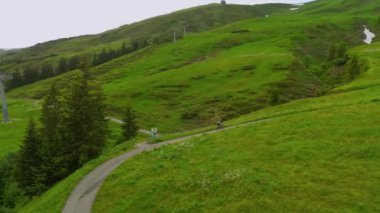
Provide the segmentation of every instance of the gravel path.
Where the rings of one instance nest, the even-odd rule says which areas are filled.
[[[108,175],[116,169],[116,168],[129,159],[143,152],[147,152],[166,145],[178,143],[186,140],[204,135],[207,135],[216,133],[239,127],[247,126],[255,124],[269,120],[268,118],[264,120],[256,121],[238,125],[232,126],[227,127],[223,129],[209,131],[175,139],[155,144],[143,143],[137,144],[133,150],[127,152],[104,163],[96,168],[81,180],[77,185],[66,202],[65,206],[62,212],[65,213],[90,213],[97,194],[102,184]]]
[[[124,122],[122,120],[111,117],[107,117],[105,118],[113,122],[122,125],[120,124],[124,124]],[[140,129],[139,132],[143,134],[150,135],[152,135],[152,132],[148,130],[142,129]],[[159,134],[158,133],[157,137],[161,136]]]

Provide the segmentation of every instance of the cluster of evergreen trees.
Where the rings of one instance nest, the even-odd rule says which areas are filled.
[[[57,66],[48,63],[40,65],[33,65],[25,67],[21,70],[16,71],[12,74],[12,78],[6,83],[6,87],[8,91],[13,89],[36,82],[42,80],[50,78],[67,72],[73,70],[78,69],[78,65],[80,60],[80,56],[75,56],[68,59],[66,58],[61,58]]]
[[[342,65],[346,63],[347,59],[347,54],[346,56],[347,49],[347,45],[344,43],[335,43],[330,46],[330,47],[327,59],[327,62],[333,63],[335,65]]]
[[[349,61],[346,66],[347,80],[350,81],[354,80],[357,77],[365,70],[365,66],[364,68],[363,65],[361,65],[358,57],[353,55]]]
[[[40,194],[48,189],[59,181],[65,178],[90,160],[95,158],[100,155],[105,145],[108,133],[108,129],[105,111],[106,107],[104,103],[105,97],[99,85],[93,83],[90,73],[90,68],[92,64],[90,60],[82,60],[77,66],[82,72],[73,82],[70,88],[63,93],[53,84],[43,102],[42,106],[41,115],[38,123],[32,118],[30,119],[20,151],[16,154],[12,154],[4,159],[0,160],[0,212],[6,211],[21,206],[32,197]],[[138,126],[136,120],[136,116],[129,103],[125,111],[123,118],[124,123],[121,127],[122,133],[119,143],[131,140],[137,136],[138,130]]]
[[[127,46],[125,42],[123,42],[119,48],[113,49],[103,49],[98,53],[94,54],[93,59],[93,65],[96,66],[105,63],[114,59],[133,52],[138,50],[149,45],[148,41],[145,40],[140,42],[139,41],[135,41],[128,45]]]
[[[8,91],[22,86],[30,84],[35,82],[53,77],[79,68],[78,66],[81,56],[74,56],[69,58],[61,58],[56,66],[55,65],[48,63],[40,65],[36,65],[28,66],[21,70],[16,71],[12,75],[12,79],[6,83],[6,87]],[[113,49],[103,49],[98,53],[93,53],[92,65],[97,66],[122,56],[133,52],[141,48],[148,46],[150,44],[146,41],[134,41],[128,46],[124,41],[119,48]]]
[[[331,45],[328,56],[327,61],[330,64],[334,66],[341,66],[345,65],[346,80],[351,81],[361,74],[365,67],[362,66],[357,56],[348,57],[347,52],[347,48],[346,44],[342,43],[336,43]]]
[[[0,164],[0,206],[9,208],[13,208],[20,203],[20,199],[30,197],[41,193],[76,170],[89,160],[97,157],[105,146],[108,129],[105,117],[105,111],[104,96],[100,87],[92,82],[89,72],[90,64],[88,61],[83,61],[80,66],[82,73],[73,83],[67,94],[61,94],[53,84],[49,93],[45,99],[43,104],[39,127],[33,119],[30,120],[23,143],[18,154],[11,155]]]

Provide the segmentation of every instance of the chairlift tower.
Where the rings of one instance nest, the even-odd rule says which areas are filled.
[[[0,93],[2,105],[3,113],[3,122],[5,123],[9,123],[10,121],[9,115],[8,108],[5,95],[5,83],[6,81],[11,79],[11,76],[4,73],[0,73]]]

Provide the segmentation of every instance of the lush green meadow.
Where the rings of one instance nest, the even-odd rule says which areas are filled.
[[[312,67],[319,66],[320,61],[325,61],[331,44],[342,40],[351,46],[362,43],[362,29],[358,22],[375,23],[376,16],[360,16],[352,17],[344,14],[331,16],[305,15],[303,13],[246,20],[200,34],[190,34],[176,43],[167,43],[149,47],[99,66],[93,69],[94,77],[103,87],[108,96],[109,114],[118,117],[127,102],[131,101],[140,118],[140,123],[143,128],[157,127],[162,132],[177,132],[207,126],[220,119],[231,119],[271,105],[271,92],[279,90],[284,102],[300,98],[310,97],[325,93],[335,86],[324,82],[322,78],[314,73]],[[46,93],[46,85],[56,80],[63,88],[77,72],[72,72],[14,90],[9,95],[15,98],[23,97],[40,98]]]
[[[353,106],[343,107],[330,110],[305,113],[301,115],[290,115],[252,126],[231,130],[217,135],[207,136],[184,142],[179,145],[167,147],[137,157],[122,166],[107,179],[98,196],[94,212],[159,211],[225,211],[230,212],[256,210],[262,212],[375,212],[379,211],[380,201],[378,192],[380,188],[380,174],[377,169],[380,162],[379,130],[380,120],[374,115],[378,110],[378,103],[372,103]]]
[[[30,118],[32,118],[36,121],[38,121],[40,116],[41,105],[40,101],[36,101],[27,99],[10,99],[8,101],[9,113],[12,121],[9,123],[0,122],[0,136],[1,140],[0,159],[4,157],[7,154],[17,151],[24,137],[25,131]],[[109,127],[110,133],[108,137],[107,147],[112,149],[119,139],[121,134],[120,125],[113,122],[109,121]]]
[[[356,55],[361,59],[362,63],[366,64],[367,68],[366,72],[359,76],[357,80],[336,89],[336,91],[340,91],[351,90],[370,87],[374,87],[379,86],[380,78],[380,61],[379,63],[380,55],[380,43],[375,43],[371,45],[360,46],[350,51],[350,54]]]
[[[251,6],[241,5],[228,5],[211,4],[187,9],[122,26],[116,29],[111,30],[95,35],[87,35],[69,38],[64,38],[39,44],[32,47],[18,50],[6,51],[0,50],[0,55],[2,58],[0,65],[0,69],[9,72],[13,72],[20,68],[38,65],[45,63],[56,65],[60,59],[65,57],[82,56],[88,54],[100,53],[102,49],[117,49],[124,41],[129,47],[133,42],[155,44],[165,42],[172,40],[172,28],[177,28],[177,33],[179,38],[183,37],[183,27],[186,27],[187,34],[194,33],[204,32],[211,29],[229,24],[240,20],[263,17],[267,14],[271,14],[284,13],[288,12],[289,5],[285,4],[272,4]]]
[[[24,136],[24,131],[30,118],[38,119],[40,106],[38,102],[34,101],[26,100],[16,100],[12,99],[8,100],[9,106],[9,112],[12,122],[10,123],[6,123],[0,122],[0,142],[1,146],[0,153],[0,159],[4,157],[8,153],[17,151],[22,140]],[[2,116],[0,119],[3,120]]]
[[[230,125],[263,119],[268,120],[249,126],[231,130],[213,135],[207,135],[136,157],[119,168],[109,177],[101,189],[93,212],[158,211],[225,211],[230,212],[255,210],[265,212],[380,212],[380,174],[377,169],[380,164],[380,145],[378,141],[380,134],[380,81],[371,77],[380,73],[376,63],[372,63],[380,51],[375,44],[356,48],[350,52],[368,60],[369,73],[363,73],[357,80],[336,90],[341,92],[318,98],[305,99],[259,111],[228,122]],[[348,91],[341,89],[350,85],[357,85]]]
[[[214,11],[214,5],[187,10],[113,30],[97,36],[87,36],[44,44],[14,54],[28,58],[26,63],[35,64],[36,55],[46,56],[57,51],[59,56],[44,59],[53,61],[62,56],[71,56],[114,47],[125,39],[123,34],[133,38],[151,35],[149,30],[168,27],[174,18],[198,14],[192,22],[195,33],[190,33],[176,42],[156,43],[93,68],[92,73],[96,82],[101,84],[107,96],[108,115],[120,118],[127,103],[131,102],[138,115],[140,128],[158,127],[163,140],[213,129],[216,121],[224,119],[227,126],[262,120],[255,124],[193,139],[138,156],[117,169],[105,182],[96,201],[94,212],[136,212],[167,211],[190,212],[206,211],[229,212],[248,212],[254,210],[261,212],[380,212],[380,174],[378,170],[380,163],[380,108],[380,43],[359,46],[363,43],[363,25],[369,26],[373,32],[380,36],[379,11],[378,0],[336,0],[320,0],[307,4],[294,12],[285,5],[267,5],[260,8],[247,6],[233,6],[229,12],[218,6],[217,16],[228,12],[229,21],[209,20],[207,15]],[[30,116],[38,118],[40,109],[38,102],[46,93],[51,83],[55,81],[60,89],[66,88],[79,71],[74,71],[16,89],[8,93],[13,123],[0,125],[1,159],[8,153],[16,151],[23,137],[25,126]],[[148,140],[144,135],[127,144],[116,145],[120,132],[119,125],[109,122],[110,130],[107,147],[102,156],[92,161],[24,207],[20,212],[60,212],[75,185],[88,173],[103,162],[132,148],[135,143]],[[331,45],[345,44],[349,58],[357,56],[365,70],[351,82],[347,80],[347,61],[337,65],[326,63]],[[16,64],[0,65],[11,68]]]

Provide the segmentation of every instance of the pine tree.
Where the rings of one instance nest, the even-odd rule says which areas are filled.
[[[6,206],[4,204],[4,196],[7,187],[12,180],[12,173],[15,162],[15,156],[14,154],[10,154],[4,158],[0,159],[0,207],[2,206]]]
[[[73,83],[70,94],[66,98],[66,103],[64,121],[64,126],[65,156],[69,163],[69,167],[72,172],[81,166],[86,162],[98,156],[101,152],[105,145],[106,140],[106,136],[108,132],[107,123],[105,116],[104,94],[99,86],[95,85],[90,82],[90,67],[91,63],[90,60],[85,60],[80,63],[81,74]]]
[[[120,48],[120,55],[123,55],[128,53],[128,48],[126,44],[124,43],[126,42],[122,42],[122,44]]]
[[[69,71],[68,62],[69,61],[65,58],[61,58],[59,61],[58,68],[58,72],[60,73],[64,73],[68,71]]]
[[[19,87],[23,85],[23,78],[21,72],[18,70],[12,74],[12,79],[8,81],[7,82],[6,87],[7,91],[8,91],[15,88]]]
[[[80,62],[80,57],[78,56],[74,56],[70,58],[68,62],[67,72],[68,71],[69,71],[77,69]]]
[[[276,105],[280,103],[280,94],[279,90],[275,89],[271,92],[270,100],[270,104],[272,105]]]
[[[99,56],[96,52],[93,56],[92,61],[92,66],[96,66],[100,64],[99,61]]]
[[[135,113],[130,105],[129,104],[126,108],[124,117],[123,119],[124,123],[122,126],[122,133],[124,140],[130,140],[136,137],[138,133],[138,128],[139,130],[137,123]]]
[[[42,125],[41,131],[42,137],[44,141],[41,156],[43,160],[42,166],[44,171],[46,175],[46,185],[50,186],[57,182],[63,178],[67,175],[67,171],[65,161],[63,157],[64,151],[63,141],[61,136],[62,130],[62,103],[59,99],[59,93],[54,82],[50,89],[49,93],[46,97],[42,106],[42,109],[40,121]]]
[[[342,58],[342,59],[346,58],[347,47],[346,44],[342,43],[339,45],[339,49],[338,47],[336,54],[336,58]]]
[[[35,66],[31,66],[29,67],[25,67],[23,73],[23,84],[30,84],[35,82],[39,80],[40,79],[40,75],[39,68]]]
[[[335,59],[337,52],[336,48],[336,44],[332,44],[330,47],[327,59],[327,61],[333,61]]]
[[[45,64],[41,66],[41,70],[40,73],[41,71],[40,77],[42,77],[38,80],[46,79],[51,77],[54,76],[54,70],[52,65],[48,64]]]
[[[132,44],[132,51],[135,51],[139,49],[139,42],[137,41],[133,41]]]
[[[349,81],[351,81],[355,79],[361,72],[361,68],[357,56],[354,56],[350,61],[348,64],[347,71],[347,77]]]
[[[39,194],[45,190],[46,188],[43,182],[45,178],[43,174],[41,174],[41,168],[40,166],[42,162],[41,155],[41,138],[35,123],[32,117],[29,122],[24,140],[20,150],[18,159],[17,164],[16,174],[16,178],[20,185],[25,191],[27,195],[31,196]]]

